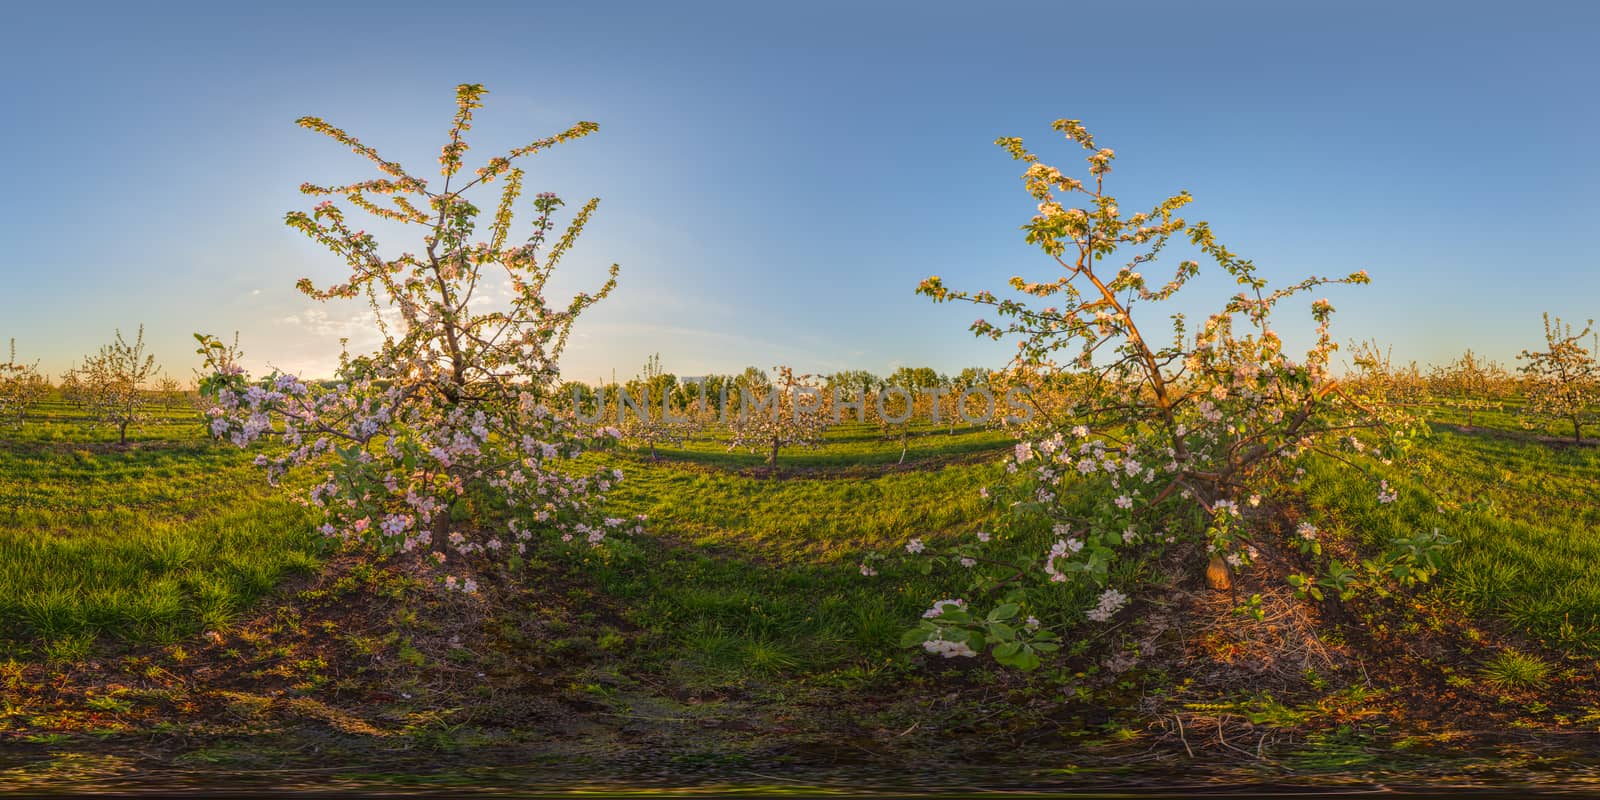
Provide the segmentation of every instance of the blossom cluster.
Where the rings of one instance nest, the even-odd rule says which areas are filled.
[[[1021,596],[1015,592],[1004,602],[981,617],[974,614],[965,599],[955,598],[934,601],[916,626],[901,636],[905,646],[920,646],[926,653],[944,658],[974,657],[986,649],[1001,663],[1023,669],[1033,669],[1041,664],[1040,654],[1055,652],[1059,647],[1057,635],[1043,626],[1035,616],[1029,614],[1020,626],[1015,620],[1022,613]]]
[[[1128,597],[1114,588],[1108,588],[1100,595],[1096,607],[1088,611],[1087,615],[1090,620],[1098,622],[1107,622],[1127,603]]]
[[[946,658],[963,657],[972,657],[978,654],[964,641],[952,641],[939,638],[933,638],[924,641],[922,645],[926,652]]]

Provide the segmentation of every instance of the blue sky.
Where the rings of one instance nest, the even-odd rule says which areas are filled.
[[[1190,212],[1275,279],[1369,269],[1373,286],[1332,291],[1340,339],[1374,338],[1392,345],[1397,360],[1442,361],[1469,347],[1503,361],[1539,342],[1541,310],[1576,319],[1600,316],[1596,132],[1600,117],[1600,4],[1344,3],[858,3],[515,3],[446,13],[448,5],[275,3],[255,11],[161,4],[94,7],[62,2],[7,10],[8,46],[0,55],[0,159],[12,190],[0,195],[0,339],[16,337],[19,355],[56,373],[112,335],[139,325],[172,374],[190,376],[193,331],[238,332],[249,363],[322,374],[333,364],[339,336],[366,337],[360,303],[319,305],[292,289],[297,277],[336,278],[341,264],[281,224],[283,212],[309,205],[296,186],[370,176],[362,161],[291,123],[298,115],[319,114],[421,172],[434,163],[458,82],[488,85],[470,153],[479,158],[589,118],[601,133],[530,161],[529,189],[603,200],[558,289],[592,286],[613,260],[623,265],[619,291],[580,322],[563,371],[578,379],[632,374],[652,351],[680,375],[789,363],[801,369],[998,366],[1008,351],[965,332],[977,312],[913,295],[919,279],[938,273],[953,287],[999,289],[1011,274],[1050,278],[1049,265],[1016,231],[1033,210],[995,136],[1018,135],[1063,169],[1081,167],[1080,152],[1055,139],[1050,120],[1079,117],[1119,158],[1109,186],[1130,209],[1185,187],[1198,197]],[[1211,280],[1176,310],[1202,314],[1231,291]],[[1295,344],[1310,327],[1301,303],[1277,327]]]

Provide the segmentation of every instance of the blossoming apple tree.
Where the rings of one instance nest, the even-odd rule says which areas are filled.
[[[1592,320],[1575,334],[1571,325],[1544,314],[1546,349],[1541,351],[1524,351],[1517,357],[1528,362],[1520,368],[1528,380],[1526,412],[1530,417],[1571,423],[1575,442],[1583,443],[1583,426],[1600,422],[1600,368],[1596,362],[1596,352],[1600,350],[1600,344],[1596,344]],[[1584,347],[1586,336],[1591,346]]]
[[[876,422],[884,439],[897,439],[901,448],[899,463],[903,463],[909,451],[909,442],[914,428],[928,420],[933,420],[944,408],[941,402],[949,396],[948,388],[942,385],[941,377],[931,368],[900,367],[884,380],[880,389],[863,404],[870,419]]]
[[[1370,410],[1392,414],[1397,419],[1408,417],[1412,408],[1429,400],[1433,387],[1422,375],[1414,361],[1402,368],[1393,363],[1392,348],[1384,346],[1374,340],[1353,342],[1349,348],[1351,368],[1340,380],[1344,392]]]
[[[36,365],[17,362],[14,339],[10,343],[9,357],[6,362],[0,362],[0,424],[22,424],[29,408],[41,401],[49,390],[48,382],[39,374]]]
[[[113,342],[101,347],[98,353],[84,357],[82,363],[69,372],[72,389],[93,419],[117,430],[119,443],[126,444],[128,427],[144,422],[149,418],[156,397],[147,385],[159,372],[153,355],[146,352],[141,324],[134,343],[129,344],[118,330]]]
[[[662,369],[659,353],[648,358],[639,376],[619,388],[612,409],[616,417],[616,426],[623,440],[648,447],[651,460],[658,460],[658,444],[669,443],[681,447],[684,440],[694,436],[705,427],[708,421],[708,404],[701,398],[688,399],[677,393],[678,381],[676,376]]]
[[[992,310],[1002,321],[977,320],[970,328],[978,336],[1015,339],[1018,352],[1008,372],[1039,377],[1066,394],[1053,419],[1034,420],[1008,460],[1009,481],[984,493],[1011,514],[997,535],[1030,536],[1049,543],[1031,564],[1000,564],[997,575],[984,572],[983,539],[952,544],[942,552],[915,539],[917,558],[959,562],[973,573],[975,591],[1010,587],[989,612],[941,600],[905,641],[944,655],[990,651],[1000,662],[1026,668],[1039,664],[1036,653],[1054,648],[1037,624],[1014,624],[1029,608],[1028,584],[1077,584],[1098,595],[1084,614],[1090,621],[1110,621],[1136,595],[1137,585],[1113,585],[1113,567],[1136,554],[1178,546],[1194,553],[1216,587],[1250,564],[1266,540],[1291,550],[1298,545],[1268,514],[1268,499],[1293,481],[1297,459],[1316,452],[1356,465],[1359,459],[1391,459],[1406,448],[1412,428],[1393,424],[1348,396],[1330,373],[1332,303],[1323,298],[1308,302],[1313,339],[1303,356],[1291,356],[1273,323],[1273,311],[1323,285],[1368,283],[1367,273],[1309,278],[1274,289],[1253,262],[1224,247],[1206,222],[1189,222],[1179,213],[1193,198],[1184,191],[1130,214],[1104,186],[1116,154],[1100,146],[1077,120],[1058,120],[1053,128],[1089,152],[1087,178],[1073,177],[1043,162],[1014,137],[996,142],[1026,167],[1022,179],[1038,210],[1022,230],[1055,266],[1052,274],[1039,279],[1011,278],[1010,285],[1023,299],[949,289],[937,275],[922,282],[918,291],[938,302],[963,301]],[[1197,256],[1213,263],[1242,289],[1192,330],[1183,315],[1158,312],[1202,271],[1198,258],[1181,260],[1165,280],[1146,275],[1168,247],[1185,240]],[[1396,572],[1426,580],[1436,538],[1429,536],[1420,556],[1395,555]],[[1331,579],[1346,594],[1351,579],[1299,575],[1318,597]],[[1382,500],[1393,493],[1386,484],[1376,487]]]
[[[986,402],[995,396],[990,388],[991,370],[981,367],[967,367],[947,380],[946,391],[937,399],[949,435],[954,435],[958,427],[970,419],[984,420],[993,415],[992,410],[986,407]]]
[[[315,474],[303,498],[323,511],[322,531],[329,536],[368,543],[386,552],[428,549],[439,563],[466,556],[509,557],[539,532],[598,544],[610,533],[638,525],[601,515],[600,502],[621,472],[580,472],[568,460],[616,434],[614,430],[595,431],[548,410],[546,403],[559,380],[558,362],[575,319],[615,286],[616,265],[600,289],[554,305],[545,296],[545,285],[596,209],[598,198],[587,201],[561,230],[554,221],[564,202],[551,193],[534,196],[532,224],[519,232],[512,224],[525,174],[516,161],[598,130],[588,121],[490,159],[474,173],[464,172],[465,137],[486,90],[479,84],[458,86],[453,124],[438,159],[439,177],[425,179],[323,119],[304,116],[297,124],[336,141],[373,164],[381,176],[339,186],[301,185],[302,193],[324,199],[307,212],[289,212],[286,223],[345,260],[349,278],[321,289],[305,278],[297,284],[306,295],[324,301],[365,297],[383,340],[373,353],[343,356],[335,380],[321,383],[283,372],[252,381],[239,363],[236,351],[210,336],[199,336],[209,372],[201,387],[214,402],[208,413],[211,433],[241,447],[271,435],[282,445],[255,458],[275,483],[297,469]],[[417,247],[392,255],[381,250],[375,236],[352,222],[353,210],[420,231]],[[509,520],[492,528],[477,520],[456,520],[471,498],[508,509]],[[493,213],[485,219],[469,193],[503,181]],[[445,585],[473,591],[471,579],[449,574]]]
[[[789,366],[775,366],[777,377],[764,387],[746,385],[741,387],[739,409],[727,421],[730,434],[728,449],[744,448],[752,452],[767,454],[767,466],[776,468],[779,452],[785,447],[816,447],[830,422],[828,398],[810,375],[796,374]]]
[[[1434,369],[1429,377],[1429,387],[1436,400],[1464,412],[1467,427],[1473,427],[1477,413],[1500,407],[1509,377],[1499,364],[1487,360],[1468,349],[1463,355],[1448,364]]]

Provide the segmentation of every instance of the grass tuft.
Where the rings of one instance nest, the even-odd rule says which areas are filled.
[[[1497,653],[1486,661],[1480,671],[1481,678],[1486,685],[1500,690],[1516,690],[1541,689],[1548,685],[1550,677],[1550,666],[1541,658],[1515,650],[1504,650]]]

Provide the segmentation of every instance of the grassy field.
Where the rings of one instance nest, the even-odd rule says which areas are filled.
[[[355,567],[317,542],[308,513],[270,490],[245,453],[206,441],[192,416],[178,410],[136,432],[125,448],[55,404],[22,429],[0,432],[0,660],[14,695],[0,711],[0,735],[52,746],[86,730],[104,738],[186,728],[179,707],[218,708],[228,736],[272,734],[281,760],[304,745],[301,726],[424,738],[440,747],[528,745],[529,732],[565,730],[595,748],[656,747],[685,758],[689,733],[718,725],[714,759],[752,759],[757,736],[812,743],[882,729],[917,731],[857,746],[903,758],[906,748],[934,748],[946,757],[1088,742],[1116,748],[1156,735],[1140,708],[1165,701],[1236,724],[1345,730],[1359,746],[1375,731],[1348,722],[1418,688],[1402,673],[1367,675],[1365,695],[1308,672],[1297,699],[1259,694],[1266,684],[1208,684],[1191,676],[1193,651],[1120,673],[1101,666],[1106,654],[1147,652],[1180,640],[1220,658],[1256,635],[1211,632],[1193,640],[1138,628],[1105,632],[1076,627],[1089,600],[1064,589],[1047,603],[1069,640],[1061,661],[1029,676],[926,660],[897,639],[931,601],[955,592],[957,575],[892,567],[869,579],[857,570],[866,551],[896,551],[911,537],[961,540],[995,522],[977,489],[1002,477],[1003,432],[919,429],[901,465],[899,443],[864,425],[838,428],[818,450],[785,452],[778,474],[762,470],[760,456],[729,451],[712,438],[662,450],[659,461],[636,449],[590,456],[622,466],[628,477],[610,496],[615,512],[648,515],[648,534],[593,553],[543,547],[488,606],[468,606],[394,573]],[[1600,589],[1586,579],[1600,559],[1600,449],[1542,442],[1505,411],[1486,414],[1468,431],[1452,411],[1437,409],[1415,481],[1401,485],[1400,515],[1378,508],[1370,486],[1325,464],[1314,464],[1303,484],[1305,512],[1362,543],[1438,526],[1461,541],[1436,584],[1417,597],[1424,616],[1400,608],[1395,633],[1462,624],[1482,647],[1437,658],[1453,688],[1501,704],[1515,724],[1556,729],[1580,717],[1557,701],[1578,686],[1574,664],[1600,656]],[[159,699],[109,717],[94,710],[110,690],[82,671],[89,660],[122,663]],[[1530,653],[1536,675],[1506,695],[1492,689],[1498,652]],[[562,701],[561,724],[515,716],[505,698],[532,692]],[[1000,543],[998,557],[1037,558],[1041,541]],[[1160,584],[1163,565],[1153,560],[1125,566]],[[80,695],[43,693],[50,683],[88,682]],[[186,677],[174,684],[147,675],[153,664]],[[1214,608],[1218,619],[1236,619],[1237,596]],[[1461,513],[1439,514],[1440,497],[1469,506]],[[256,711],[240,712],[240,697],[267,697]],[[1205,605],[1174,590],[1164,602]],[[747,733],[729,720],[755,719]],[[217,762],[240,767],[232,750]]]
[[[781,464],[790,470],[835,467],[866,467],[937,460],[943,461],[978,456],[1006,446],[1011,440],[1004,430],[972,426],[950,427],[923,422],[912,425],[906,438],[903,456],[901,436],[898,431],[884,431],[874,424],[847,421],[826,430],[819,445],[813,448],[787,448],[782,453]],[[658,456],[672,460],[732,469],[762,467],[766,461],[766,453],[727,448],[727,432],[714,428],[678,446],[658,446]],[[628,448],[637,455],[648,456],[648,446],[635,445]]]
[[[47,405],[22,429],[5,430],[0,452],[0,608],[7,646],[17,652],[80,648],[94,635],[130,642],[170,642],[205,628],[224,627],[287,574],[315,570],[319,544],[310,531],[310,515],[269,489],[247,454],[207,441],[192,413],[176,408],[134,431],[129,447],[116,447],[111,431],[90,426],[60,402]],[[1000,478],[997,460],[1010,441],[1002,430],[922,426],[914,431],[905,465],[900,464],[900,441],[870,425],[847,424],[830,430],[820,448],[785,450],[778,477],[763,474],[763,455],[728,450],[714,434],[661,451],[653,462],[642,447],[604,458],[623,464],[629,477],[611,496],[616,512],[648,515],[652,537],[697,551],[722,553],[754,570],[804,570],[781,594],[816,581],[818,569],[853,573],[857,558],[869,549],[896,548],[911,536],[971,534],[986,520],[977,489]],[[1411,514],[1379,513],[1368,486],[1326,463],[1305,482],[1307,502],[1372,542],[1422,524],[1438,524],[1428,508],[1435,492],[1474,505],[1445,523],[1463,544],[1447,568],[1440,591],[1471,613],[1496,616],[1553,645],[1600,653],[1600,588],[1582,578],[1600,557],[1600,450],[1547,444],[1521,426],[1513,408],[1479,413],[1475,429],[1464,429],[1461,413],[1436,407],[1433,437],[1423,445],[1418,483],[1407,487]]]
[[[206,442],[195,416],[174,411],[139,429],[126,447],[116,446],[114,432],[87,427],[70,409],[54,403],[24,429],[0,432],[0,633],[0,652],[66,658],[87,656],[97,637],[131,643],[167,643],[233,622],[289,573],[313,571],[318,563],[308,513],[269,491],[245,454]]]

